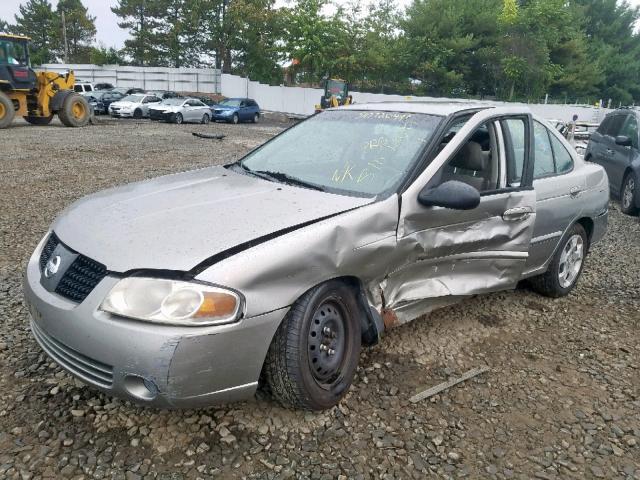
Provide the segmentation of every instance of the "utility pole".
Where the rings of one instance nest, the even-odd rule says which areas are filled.
[[[61,13],[63,31],[64,51],[64,63],[67,64],[69,63],[68,51],[67,32],[66,27],[65,14],[64,9]]]

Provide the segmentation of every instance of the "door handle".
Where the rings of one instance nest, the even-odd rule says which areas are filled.
[[[575,186],[571,188],[569,192],[572,197],[577,197],[583,190],[582,188],[578,186]]]
[[[518,207],[509,209],[504,212],[502,216],[503,220],[512,222],[519,221],[526,219],[529,215],[533,213],[533,209],[530,207]]]

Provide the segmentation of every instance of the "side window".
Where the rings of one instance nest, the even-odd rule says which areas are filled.
[[[535,151],[534,164],[534,179],[555,173],[555,167],[552,149],[547,129],[543,125],[536,121],[534,121],[534,147]]]
[[[626,115],[613,115],[611,123],[607,126],[607,130],[605,131],[605,135],[608,135],[612,137],[616,137],[619,133],[622,128]]]
[[[502,130],[505,144],[507,167],[507,186],[512,187],[519,186],[523,175],[525,154],[526,145],[525,140],[525,121],[522,119],[515,118],[502,121]]]
[[[74,91],[80,93],[83,91],[82,86],[80,85],[75,85],[74,87]]]
[[[619,133],[619,135],[627,136],[631,139],[633,148],[638,148],[638,126],[637,121],[634,114],[629,114],[627,118],[622,127]]]
[[[434,177],[430,184],[434,187],[447,181],[454,180],[469,184],[481,192],[496,190],[499,186],[499,159],[495,131],[493,124],[480,126],[448,161]]]
[[[610,116],[606,116],[602,121],[599,127],[598,126],[597,132],[602,135],[606,135],[609,127],[614,117]]]
[[[556,167],[556,173],[560,174],[570,172],[573,168],[573,160],[570,154],[561,142],[553,134],[548,134],[551,139],[552,147],[554,155]]]
[[[86,90],[87,91],[93,91],[93,89],[91,85],[87,85],[85,86]]]

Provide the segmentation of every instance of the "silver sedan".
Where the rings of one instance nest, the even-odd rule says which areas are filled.
[[[172,98],[164,100],[160,103],[149,108],[149,117],[153,120],[161,120],[174,123],[181,124],[185,122],[209,124],[211,117],[211,108],[199,100],[191,98]]]
[[[196,407],[252,397],[262,377],[278,401],[300,409],[326,409],[340,402],[352,382],[362,344],[375,344],[386,330],[472,295],[512,289],[524,278],[539,293],[553,298],[568,295],[578,282],[589,248],[603,237],[607,227],[608,181],[601,166],[584,162],[553,127],[524,108],[454,103],[385,103],[330,109],[290,128],[235,163],[157,178],[101,192],[79,200],[59,216],[37,247],[28,264],[23,286],[34,336],[51,358],[83,381],[110,394],[149,405],[164,407]]]

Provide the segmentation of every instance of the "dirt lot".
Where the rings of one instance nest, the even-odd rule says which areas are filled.
[[[578,287],[568,298],[550,301],[524,288],[471,299],[389,332],[381,345],[363,352],[354,387],[338,408],[318,414],[284,410],[263,394],[254,401],[197,411],[160,411],[141,408],[100,394],[74,380],[42,354],[28,330],[28,314],[22,302],[21,275],[26,260],[56,214],[78,197],[113,185],[231,160],[280,131],[282,124],[181,126],[122,120],[107,122],[80,130],[20,125],[0,132],[0,252],[0,478],[97,478],[134,479],[241,478],[386,479],[423,478],[427,473],[442,478],[640,478],[640,222],[622,215],[613,203],[610,228],[605,241],[593,249]],[[431,386],[481,364],[491,366],[491,371],[429,400],[412,405],[407,399],[421,386]],[[221,132],[228,135],[222,142],[193,138],[191,131]]]

